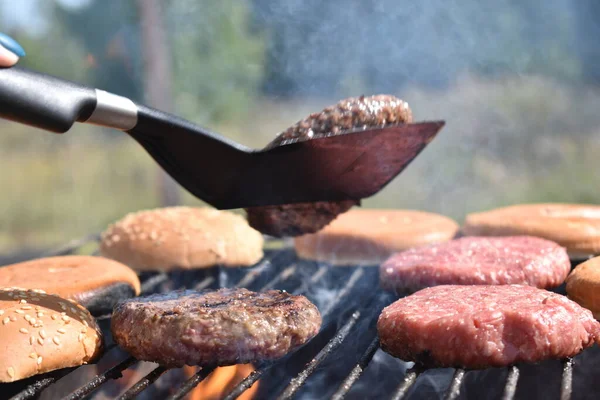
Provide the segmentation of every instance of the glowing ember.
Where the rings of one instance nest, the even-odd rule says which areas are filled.
[[[220,367],[216,369],[191,392],[188,398],[190,400],[217,400],[222,398],[227,394],[239,383],[256,369],[250,364],[239,364],[239,365]],[[259,382],[257,380],[251,387],[238,397],[238,400],[248,400],[254,398],[258,390]],[[198,369],[191,367],[184,367],[184,373],[188,378],[194,375]]]

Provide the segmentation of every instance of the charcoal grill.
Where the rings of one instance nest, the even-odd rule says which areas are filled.
[[[597,345],[572,359],[546,362],[534,365],[514,365],[508,368],[496,368],[483,371],[466,371],[462,369],[427,370],[392,358],[380,350],[375,325],[381,309],[394,300],[393,296],[378,289],[378,269],[373,267],[333,267],[325,264],[296,259],[293,249],[282,243],[270,242],[276,250],[266,250],[264,259],[252,268],[215,268],[206,270],[165,273],[144,273],[140,275],[143,294],[163,292],[184,287],[198,289],[225,287],[243,287],[253,290],[282,289],[296,294],[303,293],[318,306],[323,316],[323,326],[319,335],[300,349],[278,361],[257,364],[254,371],[225,396],[227,400],[236,398],[260,379],[257,399],[317,398],[346,399],[416,399],[435,398],[454,399],[465,398],[509,400],[519,398],[559,399],[564,400],[594,398],[598,384],[584,375],[586,370],[592,371],[600,365],[600,357]],[[98,364],[102,370],[63,398],[71,400],[91,398],[140,363],[115,345],[109,331],[110,315],[99,315],[97,319],[107,338],[106,352]],[[152,369],[119,395],[118,399],[149,398],[182,399],[213,372],[212,368],[198,369],[194,376],[175,385],[159,385],[160,379],[176,371],[152,364]],[[35,398],[78,373],[81,367],[56,371],[10,384],[0,384],[0,397],[21,400]],[[90,243],[97,243],[100,235],[92,235],[72,242],[43,256],[90,253],[96,254]],[[578,381],[575,366],[584,372]],[[372,360],[387,357],[386,362]]]

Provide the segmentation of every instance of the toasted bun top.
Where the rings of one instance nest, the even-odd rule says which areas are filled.
[[[127,283],[134,289],[136,295],[140,295],[140,283],[136,273],[128,267],[118,262],[101,257],[72,255],[70,256],[47,257],[5,266],[0,268],[0,287],[19,287],[29,289],[41,289],[51,294],[55,294],[64,298],[78,300],[81,294],[117,283]]]
[[[541,237],[557,242],[566,248],[571,256],[597,254],[600,250],[600,206],[579,204],[555,203],[542,203],[517,205],[495,209],[490,211],[468,214],[462,231],[467,235],[486,235],[490,236],[523,234]]]
[[[217,265],[242,266],[253,265],[263,257],[263,237],[259,232],[251,228],[243,217],[234,213],[207,208],[177,207],[158,208],[129,214],[108,228],[102,235],[100,250],[102,255],[121,262],[135,269],[142,270],[166,270],[174,268],[199,268]]]
[[[323,261],[328,261],[338,264],[354,264],[376,263],[383,260],[392,253],[410,248],[449,240],[454,237],[459,228],[458,223],[447,217],[433,213],[411,210],[369,209],[353,209],[339,216],[331,223],[323,229],[315,234],[305,235],[295,239],[296,250],[301,257]]]
[[[0,360],[0,382],[10,382],[52,370],[85,364],[98,357],[102,348],[102,334],[94,319],[87,310],[75,302],[37,290],[25,290],[13,288],[0,289]]]

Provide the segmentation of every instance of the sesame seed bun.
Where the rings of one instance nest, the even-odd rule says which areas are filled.
[[[0,382],[11,382],[58,369],[77,366],[94,361],[101,353],[103,342],[101,331],[87,310],[75,302],[53,295],[46,294],[42,291],[25,290],[12,288],[0,289]]]
[[[566,291],[569,298],[585,308],[589,309],[593,314],[596,319],[600,319],[600,257],[595,257],[577,266],[566,279]]]
[[[86,300],[93,296],[101,290],[117,284],[125,284],[130,286],[134,295],[140,295],[140,282],[136,273],[128,267],[118,262],[101,257],[73,255],[69,256],[47,257],[0,267],[0,287],[18,287],[28,289],[40,289],[53,294],[85,304]]]
[[[359,209],[353,209],[339,216],[330,224],[315,234],[306,235],[295,238],[294,242],[296,251],[299,257],[306,259],[326,262],[336,265],[378,265],[394,253],[414,247],[447,241],[455,236],[458,230],[458,224],[450,218],[440,215],[426,212],[409,210]]]
[[[242,216],[225,211],[221,211],[209,208],[169,207],[132,213],[112,225],[103,233],[100,248],[101,255],[121,262],[137,270],[163,270],[205,268],[217,265],[230,266],[250,266],[258,262],[263,256],[263,235],[251,228]]]
[[[569,255],[572,259],[586,258],[600,253],[600,206],[577,204],[555,203],[543,203],[541,204],[527,204],[510,206],[467,215],[462,231],[465,235],[474,236],[496,236],[527,235],[541,237],[555,242],[566,248]]]

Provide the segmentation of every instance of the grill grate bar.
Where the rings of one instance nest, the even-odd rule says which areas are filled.
[[[402,400],[416,381],[420,371],[412,369],[407,372],[402,383],[400,385],[394,394],[391,400]]]
[[[277,284],[282,281],[286,280],[293,275],[296,271],[296,265],[294,264],[284,269],[274,278],[262,287],[260,290],[263,291],[271,289]]]
[[[572,380],[574,360],[571,357],[563,362],[563,370],[561,384],[561,393],[560,400],[570,400],[572,391]]]
[[[321,312],[323,319],[339,304],[341,299],[345,297],[353,288],[358,281],[365,273],[364,268],[359,268],[354,271],[348,280],[346,284],[340,291],[336,296],[335,300],[329,303],[326,308]]]
[[[64,375],[60,374],[57,376],[51,376],[37,381],[26,388],[17,394],[10,398],[10,400],[24,400],[34,398],[38,396],[42,391],[53,384],[63,376],[69,372],[65,372]]]
[[[462,382],[465,374],[465,369],[460,368],[455,371],[452,381],[444,398],[446,400],[455,400],[459,396]]]
[[[210,286],[215,280],[215,278],[211,276],[210,276],[208,277],[207,277],[199,283],[198,284],[194,286],[194,290],[199,290],[197,291],[203,290]]]
[[[355,367],[352,370],[346,379],[342,383],[338,389],[332,397],[332,400],[342,400],[354,384],[360,377],[368,365],[371,361],[374,355],[379,348],[379,341],[378,337],[375,337],[366,350]]]
[[[321,266],[315,273],[311,278],[311,279],[307,281],[303,281],[300,287],[299,287],[292,293],[295,295],[301,294],[306,292],[310,286],[310,285],[314,284],[320,280],[326,273],[328,268],[325,266]]]
[[[244,276],[235,286],[238,287],[247,287],[256,280],[256,278],[262,274],[272,264],[271,261],[275,258],[274,254],[272,257],[266,258],[260,262],[257,266],[248,271]]]
[[[257,368],[251,373],[243,380],[229,393],[222,400],[233,400],[238,398],[241,394],[247,390],[257,381],[261,378],[264,373],[268,371],[273,364],[269,363],[270,364],[263,364],[261,367]]]
[[[85,398],[89,394],[96,390],[101,385],[110,379],[118,379],[122,377],[122,371],[128,368],[138,361],[132,357],[128,357],[120,363],[101,374],[95,376],[91,381],[77,389],[62,400],[79,400]]]
[[[159,378],[163,373],[167,371],[167,368],[159,366],[150,372],[144,377],[124,393],[117,400],[129,400],[134,398]]]
[[[513,366],[509,368],[505,386],[504,391],[502,396],[502,400],[511,400],[514,398],[516,391],[520,372],[517,366]]]
[[[290,383],[284,391],[278,396],[277,400],[289,399],[297,392],[307,379],[315,370],[335,349],[341,345],[357,322],[361,315],[360,311],[355,311],[350,318],[320,352],[306,365],[305,369],[292,379]]]
[[[209,375],[213,372],[215,368],[214,367],[210,368],[204,368],[200,369],[197,373],[185,382],[174,394],[170,396],[167,400],[178,400],[182,399],[201,382]]]
[[[161,284],[167,281],[169,278],[168,274],[167,274],[163,272],[153,276],[146,280],[141,284],[141,293],[145,293],[152,290]]]

